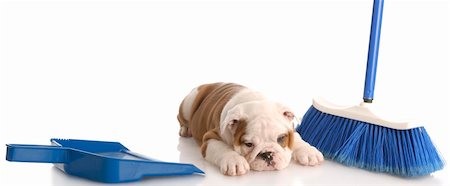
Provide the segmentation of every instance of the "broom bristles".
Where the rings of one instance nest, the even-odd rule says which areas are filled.
[[[320,150],[326,158],[333,160],[348,166],[357,167],[377,172],[382,172],[407,177],[411,177],[427,175],[444,167],[444,161],[432,142],[424,127],[419,127],[406,130],[399,130],[342,117],[324,113],[311,106],[304,116],[301,123],[296,130],[299,132],[303,139]]]

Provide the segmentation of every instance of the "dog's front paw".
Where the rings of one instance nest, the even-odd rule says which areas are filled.
[[[190,129],[190,128],[183,126],[181,126],[179,131],[179,135],[182,137],[192,137],[192,133]]]
[[[302,165],[306,165],[313,166],[317,165],[323,162],[324,160],[324,158],[321,152],[316,149],[315,147],[311,146],[307,146],[296,149],[293,153],[293,158]]]
[[[220,170],[223,174],[231,176],[239,175],[243,175],[244,174],[251,169],[246,159],[238,154],[234,152],[229,154],[224,155],[220,162]]]

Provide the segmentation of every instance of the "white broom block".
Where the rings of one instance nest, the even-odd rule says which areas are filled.
[[[366,103],[362,102],[360,105],[352,106],[341,106],[331,103],[320,97],[313,98],[313,106],[318,110],[325,113],[346,118],[365,122],[390,128],[401,130],[405,130],[423,126],[416,123],[417,122],[406,121],[402,121],[397,118],[395,118],[396,116],[389,115],[379,109],[372,103]]]

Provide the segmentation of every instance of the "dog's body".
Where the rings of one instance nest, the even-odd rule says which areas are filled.
[[[292,158],[303,165],[317,165],[323,161],[323,156],[318,150],[302,140],[294,130],[294,125],[292,121],[294,117],[293,112],[288,108],[278,103],[269,100],[259,93],[241,85],[230,83],[213,83],[199,86],[191,91],[184,99],[180,106],[178,117],[180,124],[180,136],[188,137],[192,136],[201,147],[201,153],[205,159],[219,166],[222,173],[229,175],[243,175],[249,170],[279,170],[286,167]]]

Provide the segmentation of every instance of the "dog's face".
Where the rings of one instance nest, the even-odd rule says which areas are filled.
[[[294,132],[292,120],[294,116],[289,109],[277,103],[266,101],[259,101],[255,102],[251,102],[238,105],[229,110],[225,118],[221,124],[221,132],[230,138],[228,140],[233,144],[234,150],[244,157],[245,157],[249,164],[251,169],[260,171],[267,170],[279,170],[284,168],[290,163],[294,139]]]

